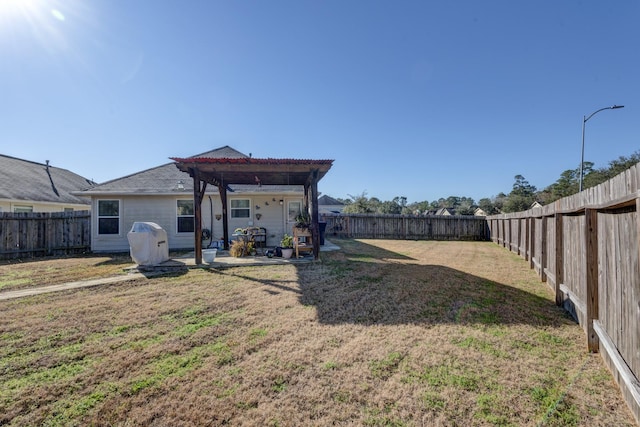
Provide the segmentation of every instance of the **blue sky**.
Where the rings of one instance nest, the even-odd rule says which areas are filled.
[[[321,193],[343,198],[362,194],[386,200],[405,195],[410,203],[455,195],[478,199],[510,192],[517,173],[540,189],[552,184],[564,170],[579,167],[583,116],[615,103],[626,108],[600,112],[586,123],[585,159],[599,166],[640,149],[640,2],[633,0],[614,1],[368,1],[64,0],[0,0],[0,153],[65,168],[100,183],[169,162],[169,157],[184,157],[228,145],[255,157],[335,159],[333,167],[318,186]]]

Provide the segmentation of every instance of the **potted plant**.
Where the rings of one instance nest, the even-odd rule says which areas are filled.
[[[311,225],[311,218],[309,214],[305,212],[300,212],[295,218],[295,227],[303,230],[305,229],[309,229]]]
[[[282,257],[285,258],[291,258],[291,257],[293,253],[293,236],[290,235],[285,233],[282,239],[281,238],[281,243]]]

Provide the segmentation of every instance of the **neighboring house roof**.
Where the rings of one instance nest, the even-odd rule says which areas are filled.
[[[90,205],[90,201],[85,198],[78,197],[75,192],[88,189],[96,185],[94,182],[70,171],[52,166],[48,162],[44,164],[3,155],[0,155],[0,198],[4,199],[51,203],[76,204]]]
[[[247,158],[251,157],[244,154],[227,145],[204,153],[192,156],[190,157],[205,158]],[[171,163],[174,167],[175,167],[175,163]]]
[[[537,201],[535,201],[531,204],[530,209],[542,207],[543,205]]]
[[[103,183],[87,191],[82,192],[83,195],[92,196],[109,195],[138,194],[158,195],[165,194],[193,194],[193,179],[186,173],[179,170],[174,162],[172,162]],[[243,185],[231,185],[232,193],[298,193],[303,191],[303,187],[299,186]],[[190,157],[197,158],[250,158],[229,146],[227,146]],[[207,188],[217,190],[215,186],[211,185]]]
[[[329,196],[325,195],[324,195],[318,198],[318,205],[330,205],[335,206],[339,205],[343,205],[345,204]]]
[[[474,215],[477,216],[487,216],[487,213],[483,209],[478,207],[474,211]]]
[[[454,215],[455,213],[452,209],[448,208],[441,208],[436,211],[435,215]]]

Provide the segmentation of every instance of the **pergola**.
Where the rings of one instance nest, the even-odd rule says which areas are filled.
[[[333,160],[307,160],[240,157],[242,158],[219,158],[194,157],[190,158],[173,158],[178,169],[189,174],[193,178],[195,231],[194,235],[195,259],[196,264],[202,264],[202,226],[201,222],[202,214],[201,204],[204,197],[207,184],[213,185],[218,188],[222,204],[224,241],[225,249],[228,249],[229,236],[228,225],[227,191],[233,192],[229,185],[291,185],[304,187],[304,208],[310,214],[312,222],[311,227],[314,258],[318,259],[319,251],[318,182],[328,171],[332,167]]]

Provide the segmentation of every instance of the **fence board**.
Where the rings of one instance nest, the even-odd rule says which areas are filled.
[[[333,235],[342,237],[359,238],[400,239],[423,240],[465,240],[484,241],[489,240],[489,227],[487,221],[484,217],[466,216],[422,216],[400,215],[354,214],[326,214],[321,216],[320,220],[326,222],[325,235],[329,236]]]
[[[546,238],[546,251],[545,255],[547,268],[545,274],[549,287],[555,292],[557,291],[556,284],[556,252],[557,254],[556,245],[556,220],[555,216],[544,217],[545,222]]]
[[[585,302],[585,293],[586,289],[581,285],[585,283],[586,277],[585,267],[586,263],[585,256],[586,256],[585,247],[586,243],[584,237],[585,218],[584,215],[577,215],[573,216],[567,215],[563,217],[563,227],[562,231],[564,251],[563,262],[563,279],[560,284],[565,286],[577,300],[572,302],[580,306],[584,306]],[[580,324],[584,327],[584,317],[585,313],[579,310],[573,311],[568,303],[564,305],[577,319]]]
[[[86,211],[75,211],[73,212],[36,213],[0,213],[0,259],[27,258],[48,255],[64,255],[84,252],[90,250],[90,213]]]

